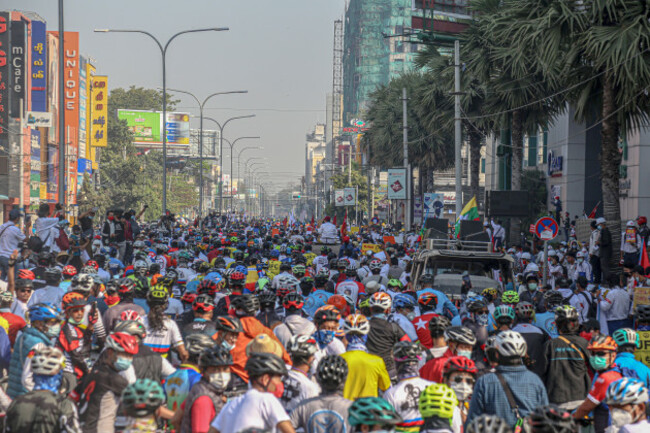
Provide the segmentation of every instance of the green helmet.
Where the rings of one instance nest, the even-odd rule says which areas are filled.
[[[188,261],[192,260],[192,257],[188,251],[183,250],[183,251],[180,252],[178,256],[180,261],[180,259],[188,260]]]
[[[633,345],[637,348],[640,348],[640,338],[637,332],[632,329],[628,328],[620,328],[611,335],[619,347],[625,345]]]
[[[402,282],[398,279],[389,279],[388,283],[388,287],[398,287],[402,288],[403,286]]]
[[[506,304],[502,304],[495,308],[494,314],[494,318],[498,323],[502,320],[513,322],[515,319],[515,310],[510,306]]]
[[[402,418],[397,413],[391,404],[382,398],[374,397],[365,397],[357,399],[350,407],[348,411],[349,421],[352,426],[365,425],[395,425],[402,422]]]
[[[303,275],[306,273],[306,269],[304,265],[299,264],[294,266],[293,266],[292,270],[293,274],[296,274]]]
[[[505,291],[502,295],[501,301],[505,304],[516,304],[520,301],[518,293],[515,291]]]
[[[264,291],[267,286],[270,282],[268,278],[266,277],[261,277],[263,278],[259,278],[256,283],[256,292],[260,292]]]
[[[142,417],[150,415],[158,409],[165,401],[165,395],[160,384],[150,379],[137,379],[134,383],[126,387],[122,394],[121,400],[126,413],[132,417]]]

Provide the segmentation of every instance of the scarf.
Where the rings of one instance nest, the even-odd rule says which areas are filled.
[[[62,371],[53,376],[36,374],[33,375],[34,385],[34,390],[47,390],[52,392],[56,394],[59,390],[61,383],[62,375]]]
[[[353,335],[347,335],[348,342],[347,351],[358,350],[367,351],[366,344],[367,336]]]

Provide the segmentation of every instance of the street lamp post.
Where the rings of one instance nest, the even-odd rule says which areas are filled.
[[[189,95],[196,101],[199,107],[200,115],[199,113],[200,121],[199,146],[199,159],[200,163],[199,172],[199,220],[202,228],[203,202],[203,113],[204,107],[208,100],[213,97],[218,95],[235,94],[243,94],[249,92],[246,90],[218,92],[208,95],[201,103],[195,95],[190,92],[176,89],[169,89],[170,91]]]
[[[242,153],[247,150],[256,149],[263,149],[263,147],[261,146],[247,146],[240,150],[238,153],[237,162],[238,160],[237,169],[238,167],[237,174],[237,179],[240,179],[240,158]]]
[[[259,139],[262,137],[256,136],[247,136],[243,137],[239,137],[230,143],[230,152],[231,150],[230,159],[230,174],[232,178],[233,176],[233,151],[234,147],[239,140],[248,139]],[[230,201],[231,207],[232,209],[233,201],[232,189],[233,185],[233,179],[231,179],[230,186],[230,195],[231,197]]]
[[[162,209],[164,215],[167,209],[167,172],[166,168],[167,156],[167,150],[166,127],[167,122],[166,115],[166,56],[167,50],[171,42],[177,37],[183,34],[192,33],[212,31],[229,31],[228,27],[215,27],[209,28],[187,30],[179,32],[170,37],[163,47],[161,43],[157,38],[147,31],[126,29],[95,29],[94,32],[107,33],[107,32],[122,33],[138,33],[147,35],[154,40],[160,49],[162,57],[162,95],[163,117],[163,128],[162,132],[163,138],[162,142],[163,152],[163,186]]]

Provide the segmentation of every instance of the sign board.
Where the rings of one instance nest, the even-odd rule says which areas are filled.
[[[633,309],[636,309],[637,305],[650,305],[650,287],[634,287],[633,304]]]
[[[356,205],[356,188],[348,187],[350,188],[345,188],[343,193],[344,205],[347,206],[352,206]]]
[[[345,206],[344,190],[335,190],[334,194],[334,198],[335,206],[338,207]]]
[[[396,244],[396,241],[394,236],[384,236],[383,238],[384,244],[390,243],[391,244]]]
[[[28,111],[27,114],[26,124],[32,128],[41,127],[52,127],[52,113],[48,112],[44,112]]]
[[[352,233],[359,233],[359,227],[355,226],[352,227],[351,226],[349,232]]]
[[[279,229],[275,228],[271,230],[271,234],[274,238],[274,236],[279,236],[280,232]]]
[[[553,150],[549,151],[547,160],[548,162],[548,175],[552,177],[561,177],[563,173],[563,156],[554,154],[556,153]]]
[[[381,246],[375,244],[367,243],[363,243],[361,247],[361,253],[365,255],[367,251],[371,251],[374,253],[378,253],[382,251],[382,250]]]
[[[388,199],[395,199],[404,200],[406,199],[407,171],[405,168],[395,168],[388,170]]]
[[[639,336],[640,346],[634,353],[636,359],[644,364],[650,368],[650,331],[637,331]]]
[[[424,210],[430,212],[429,217],[440,218],[442,215],[444,207],[444,194],[438,193],[424,193],[423,198]]]
[[[137,110],[118,110],[118,118],[122,120],[126,120],[128,128],[134,135],[134,144],[144,147],[150,147],[154,148],[162,146],[162,132],[163,128],[161,112],[157,112]],[[167,139],[167,144],[171,146],[189,146],[189,122],[190,116],[186,113],[168,113],[166,125]]]
[[[529,229],[529,233],[534,234],[535,234],[535,224],[530,224]]]
[[[413,211],[413,217],[414,221],[412,221],[416,224],[420,224],[422,223],[423,215],[423,205],[422,198],[418,196],[416,196],[415,198],[414,196]]]
[[[555,238],[559,231],[559,227],[557,222],[553,218],[549,217],[542,217],[536,222],[535,227],[535,233],[540,239],[545,241],[549,241]]]
[[[87,79],[90,85],[90,101],[89,105],[90,127],[90,136],[88,141],[92,147],[107,147],[107,130],[108,108],[107,102],[108,94],[107,76],[100,76],[96,75]]]

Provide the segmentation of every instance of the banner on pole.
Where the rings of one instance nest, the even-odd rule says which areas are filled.
[[[356,205],[356,188],[350,187],[343,189],[344,206],[352,206]]]
[[[438,193],[423,193],[424,209],[426,211],[430,211],[430,217],[438,218],[442,217],[442,215],[444,208],[444,194]]]
[[[394,200],[392,199],[405,200],[406,198],[406,185],[407,170],[403,168],[388,169],[388,199]]]
[[[334,194],[334,198],[335,206],[338,207],[345,206],[344,190],[340,189],[342,190],[335,190]]]

